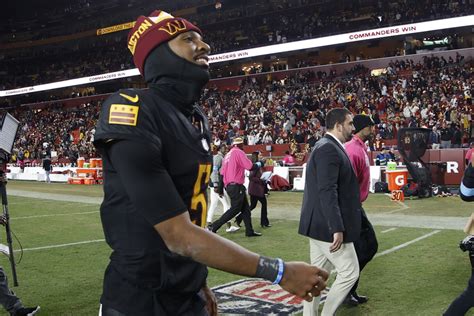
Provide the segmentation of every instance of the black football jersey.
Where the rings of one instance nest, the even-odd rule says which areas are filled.
[[[107,242],[113,250],[110,263],[105,276],[102,303],[132,312],[137,311],[126,309],[132,306],[143,305],[144,312],[152,306],[156,313],[147,313],[139,315],[148,315],[160,314],[161,308],[168,314],[179,314],[179,309],[193,300],[193,296],[203,285],[207,276],[207,267],[190,259],[170,252],[153,226],[188,210],[192,222],[201,227],[205,226],[207,213],[207,188],[212,168],[212,156],[210,150],[210,134],[206,117],[200,108],[196,107],[192,118],[187,117],[175,107],[152,90],[139,90],[129,89],[119,91],[107,99],[103,104],[96,130],[94,143],[102,154],[104,174],[104,200],[101,206],[101,217]],[[152,196],[151,202],[146,204],[141,201],[132,202],[126,191],[127,181],[116,170],[107,155],[107,148],[119,140],[130,140],[143,143],[153,147],[154,153],[153,161],[158,162],[166,176],[151,188],[146,188]],[[160,302],[177,300],[179,306],[172,307]],[[136,295],[124,295],[123,291],[131,291]],[[144,177],[157,177],[162,175],[149,174]],[[174,310],[167,310],[166,308],[179,308]],[[147,291],[154,292],[151,297]]]

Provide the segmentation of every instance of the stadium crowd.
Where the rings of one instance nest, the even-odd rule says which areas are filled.
[[[333,1],[323,1],[324,5],[306,0],[294,0],[282,1],[260,0],[235,4],[225,3],[220,10],[199,10],[189,18],[202,28],[214,54],[260,46],[294,41],[347,32],[395,25],[474,13],[474,7],[468,3],[451,0],[447,1],[435,0],[422,1],[408,0],[391,3],[371,0],[350,1],[343,6]],[[126,51],[125,44],[128,32],[119,32],[103,36],[94,36],[66,42],[56,45],[33,47],[27,50],[3,50],[3,70],[0,74],[0,87],[4,90],[73,78],[87,76],[133,68],[130,56]],[[88,8],[87,1],[82,0],[77,3],[81,8]],[[214,77],[219,77],[220,73],[214,73]],[[150,12],[156,8],[150,6]],[[87,26],[91,23],[88,18]]]
[[[335,107],[346,107],[354,113],[371,114],[377,125],[377,136],[371,145],[373,150],[381,150],[386,139],[396,138],[398,129],[402,127],[427,127],[433,130],[432,141],[434,149],[441,144],[445,147],[458,147],[470,141],[469,135],[473,111],[471,93],[473,60],[464,60],[460,54],[454,58],[425,57],[422,62],[416,63],[411,60],[396,60],[390,63],[385,74],[372,77],[368,69],[359,65],[341,75],[311,70],[302,70],[281,80],[268,80],[268,76],[247,77],[237,91],[221,90],[209,85],[201,99],[201,104],[208,114],[215,144],[230,144],[235,136],[243,137],[246,144],[307,144],[311,147],[325,132],[324,122],[327,111]],[[32,160],[40,158],[46,142],[48,148],[66,161],[75,162],[78,156],[95,157],[92,141],[100,102],[93,102],[74,109],[64,108],[60,103],[44,109],[16,109],[13,115],[23,122],[15,146],[16,158],[28,158]]]
[[[48,155],[54,155],[54,163],[75,164],[79,156],[88,158],[97,156],[92,142],[94,138],[95,126],[99,114],[100,102],[86,103],[77,108],[66,108],[60,103],[54,104],[46,109],[16,109],[10,113],[21,122],[15,143],[12,161],[20,166],[33,162],[40,165],[41,159]]]

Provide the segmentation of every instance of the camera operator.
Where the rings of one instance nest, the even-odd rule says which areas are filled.
[[[465,315],[470,308],[474,307],[474,212],[470,218],[464,230],[469,236],[462,241],[461,240],[460,248],[464,251],[469,251],[470,260],[472,269],[471,276],[467,287],[450,305],[444,315],[447,316],[454,316]],[[472,155],[470,163],[465,170],[463,179],[460,186],[460,195],[463,201],[474,202],[474,155]]]

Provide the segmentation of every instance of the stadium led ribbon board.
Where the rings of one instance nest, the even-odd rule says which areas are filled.
[[[327,46],[346,43],[405,35],[438,30],[461,27],[470,26],[474,25],[474,15],[423,22],[368,30],[323,37],[279,44],[213,55],[209,56],[209,63],[215,63],[286,52]],[[0,91],[0,97],[5,97],[55,89],[80,85],[135,76],[139,75],[139,70],[136,68],[123,71],[109,73],[93,76],[51,83],[9,90]]]

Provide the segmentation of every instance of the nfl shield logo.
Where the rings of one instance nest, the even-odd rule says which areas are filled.
[[[242,315],[291,315],[302,312],[303,305],[302,304],[303,300],[296,296],[287,292],[277,285],[273,285],[269,282],[261,279],[245,279],[212,288],[216,296],[218,302],[219,314]],[[321,304],[325,301],[327,293],[327,289],[322,293]]]

